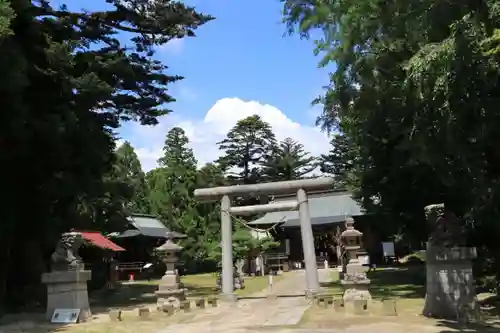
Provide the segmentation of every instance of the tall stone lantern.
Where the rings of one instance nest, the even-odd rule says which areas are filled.
[[[155,251],[159,257],[166,265],[166,271],[159,284],[158,289],[155,293],[157,297],[157,307],[160,308],[165,304],[171,304],[178,308],[180,306],[180,302],[185,300],[186,296],[185,294],[186,290],[180,281],[180,277],[177,271],[176,266],[179,260],[179,253],[183,248],[174,242],[175,233],[171,232],[167,232],[166,237],[166,242],[162,245],[155,249]]]
[[[344,288],[344,296],[343,294],[344,301],[351,301],[355,299],[360,299],[371,300],[371,296],[369,290],[370,280],[367,278],[366,273],[367,268],[362,266],[358,258],[357,254],[361,246],[363,233],[354,228],[354,220],[351,218],[347,218],[345,224],[346,230],[342,232],[341,236],[346,252],[348,263],[346,267],[346,271],[344,278],[341,282]]]

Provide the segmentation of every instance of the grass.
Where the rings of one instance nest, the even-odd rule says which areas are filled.
[[[379,268],[374,271],[367,273],[368,278],[371,280],[370,291],[372,298],[376,300],[391,299],[406,299],[410,298],[423,299],[425,295],[425,274],[423,266],[410,266],[412,267],[384,268]],[[343,294],[343,288],[340,281],[338,272],[333,272],[331,280],[332,281],[321,285],[326,289],[325,293],[330,294],[335,296],[339,296]]]
[[[372,297],[372,301],[369,305],[369,315],[352,317],[352,315],[335,313],[331,308],[326,309],[322,307],[312,306],[302,318],[301,325],[308,328],[325,328],[334,326],[338,329],[346,329],[353,325],[367,325],[367,330],[388,331],[422,332],[424,330],[431,332],[451,332],[462,329],[452,322],[427,318],[420,315],[424,305],[425,289],[425,267],[422,263],[409,266],[379,268],[367,274],[371,281],[370,290]],[[332,282],[323,285],[328,293],[337,297],[341,297],[343,289],[338,278],[338,273],[335,272],[332,277]],[[396,300],[398,317],[386,317],[381,314],[382,306],[381,301],[389,299]],[[468,332],[499,332],[499,328],[487,327],[478,324],[468,326]],[[493,296],[479,303],[486,304],[496,303]],[[490,321],[492,315],[483,311],[484,319]],[[496,306],[492,305],[491,313],[495,311]],[[499,312],[495,312],[497,320]],[[500,303],[497,297],[498,305]]]
[[[181,281],[188,290],[187,295],[190,297],[204,297],[218,294],[219,292],[216,288],[216,284],[217,276],[212,273],[208,273],[204,274],[188,275],[181,277]],[[256,276],[252,277],[245,277],[245,289],[236,290],[236,294],[239,296],[248,296],[264,289],[268,286],[268,276]],[[273,282],[275,283],[279,281],[283,278],[283,274],[279,276],[273,276]],[[147,284],[157,286],[160,280],[158,280],[144,282]]]
[[[400,264],[401,263],[416,262],[425,262],[426,258],[425,257],[425,250],[421,250],[421,251],[414,252],[407,255],[399,259]]]
[[[95,313],[106,312],[111,308],[120,308],[125,309],[134,308],[141,305],[148,304],[156,302],[156,297],[154,293],[159,283],[159,279],[149,281],[137,281],[133,283],[128,283],[122,284],[118,290],[112,291],[103,291],[95,293],[90,296],[91,307]],[[189,298],[204,297],[218,294],[216,287],[216,282],[217,276],[211,272],[206,274],[187,275],[181,277],[181,281],[187,289],[187,295]],[[268,277],[256,276],[258,277],[245,277],[245,289],[235,291],[238,296],[246,296],[261,291],[267,287]],[[276,276],[274,281],[278,281],[283,276]]]
[[[407,322],[409,317],[411,323],[420,318],[416,316],[422,308],[424,303],[425,289],[424,290],[425,280],[424,266],[420,266],[395,268],[379,268],[374,271],[367,273],[368,277],[371,281],[370,290],[372,297],[372,302],[370,308],[370,316],[356,317],[355,324],[369,324],[382,322],[388,318],[380,315],[382,306],[380,301],[387,299],[397,299],[398,317],[391,317],[390,322],[398,321]],[[352,317],[345,315],[335,314],[332,309],[325,309],[321,307],[312,306],[304,315],[301,321],[301,326],[318,328],[329,327],[335,322],[335,328],[347,327],[353,324]],[[325,294],[329,294],[335,297],[342,297],[343,291],[338,272],[332,273],[332,281],[321,286],[325,288]],[[385,330],[392,330],[390,327]]]
[[[171,317],[167,317],[154,311],[151,312],[151,318],[146,320],[139,320],[135,309],[141,306],[155,307],[156,297],[154,293],[157,288],[159,280],[137,281],[133,283],[124,283],[116,291],[104,291],[92,293],[89,298],[94,319],[92,322],[75,325],[68,325],[60,326],[47,324],[41,315],[28,314],[12,317],[8,326],[0,326],[0,333],[40,333],[57,332],[80,333],[150,333],[169,324],[183,322],[193,318],[193,314],[179,313]],[[180,277],[187,291],[188,298],[206,297],[217,294],[216,285],[217,276],[212,273],[207,274],[188,275]],[[235,291],[238,296],[243,297],[259,292],[267,287],[268,281],[268,276],[245,277],[245,289]],[[110,323],[107,314],[109,310],[117,307],[123,311],[124,321],[116,323]],[[274,282],[278,282],[284,276],[274,276]]]

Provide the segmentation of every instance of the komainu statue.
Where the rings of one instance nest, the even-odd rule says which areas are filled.
[[[452,248],[450,247],[464,246],[465,242],[464,223],[452,212],[446,209],[445,208],[444,204],[435,204],[424,207],[427,220],[431,227],[431,233],[428,241],[433,245],[441,247]]]
[[[82,261],[78,254],[78,249],[80,248],[84,241],[81,233],[75,232],[68,232],[62,234],[60,239],[57,244],[54,252],[51,256],[52,268],[53,271],[60,271],[75,270],[80,268]]]

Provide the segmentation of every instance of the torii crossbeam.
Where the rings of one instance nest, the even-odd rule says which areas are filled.
[[[222,298],[233,301],[237,299],[234,293],[233,276],[232,231],[231,214],[238,215],[245,215],[268,212],[293,210],[298,208],[300,220],[301,232],[306,274],[306,296],[310,297],[318,293],[320,287],[319,283],[313,235],[307,194],[306,190],[317,191],[332,189],[334,182],[332,178],[324,177],[320,178],[246,185],[240,185],[199,189],[195,190],[194,194],[199,200],[204,202],[221,201],[221,221],[222,265]],[[260,205],[235,207],[231,207],[231,198],[240,196],[277,195],[286,195],[296,194],[296,200]]]

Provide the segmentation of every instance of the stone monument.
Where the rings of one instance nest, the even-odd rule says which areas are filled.
[[[162,309],[166,305],[170,304],[174,306],[174,308],[179,308],[182,301],[186,300],[186,290],[180,281],[180,277],[176,268],[176,264],[178,261],[178,254],[183,248],[173,241],[174,236],[174,232],[167,232],[166,237],[166,242],[155,250],[156,252],[166,265],[166,271],[159,284],[158,289],[155,293],[157,297],[157,305],[158,309]]]
[[[242,270],[244,262],[242,261],[237,261],[235,265],[235,268],[233,274],[233,289],[236,290],[241,289],[245,289],[244,279]],[[220,273],[216,281],[216,286],[217,290],[221,290],[222,283],[221,278],[222,280]]]
[[[244,268],[245,261],[241,259],[237,260],[235,265],[236,267],[235,282],[234,280],[235,289],[243,289],[245,288],[244,279],[243,266]]]
[[[84,270],[84,266],[78,254],[78,250],[84,241],[81,233],[75,232],[69,232],[62,235],[51,258],[51,272],[42,274],[42,283],[47,284],[47,301],[46,316],[49,320],[53,315],[55,309],[76,309],[80,310],[78,321],[85,321],[91,318],[91,313],[88,298],[87,281],[91,279],[91,271]]]
[[[370,281],[366,275],[367,268],[361,265],[357,255],[358,251],[361,247],[361,238],[363,234],[354,228],[354,220],[351,218],[347,218],[345,224],[346,230],[342,232],[341,237],[342,241],[343,241],[347,256],[347,260],[346,271],[342,280],[341,283],[344,289],[343,299],[347,302],[360,299],[361,300],[371,300],[371,296],[369,290]]]
[[[466,247],[464,233],[462,229],[463,223],[451,212],[445,209],[444,204],[436,204],[425,207],[426,218],[431,225],[432,231],[427,243],[426,256],[426,290],[425,303],[423,311],[424,316],[437,318],[458,320],[467,322],[479,318],[479,308],[477,303],[472,268],[472,260],[476,258],[476,249],[472,247]]]

